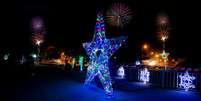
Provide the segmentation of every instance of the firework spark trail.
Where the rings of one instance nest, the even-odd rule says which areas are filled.
[[[107,17],[107,21],[111,26],[122,27],[123,27],[129,23],[132,18],[132,13],[130,8],[124,4],[122,3],[114,3],[106,13]]]

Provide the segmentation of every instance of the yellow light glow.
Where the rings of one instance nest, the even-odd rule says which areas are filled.
[[[36,43],[37,45],[41,45],[39,44],[43,42],[41,40],[37,40]]]
[[[147,43],[146,45],[145,43],[143,46],[143,49],[147,49],[148,47]]]
[[[60,59],[56,59],[55,61],[57,64],[61,64],[61,60]]]
[[[162,36],[161,39],[163,41],[164,41],[169,37],[165,36]]]
[[[158,58],[159,56],[159,54],[156,54],[155,57]]]
[[[153,66],[157,64],[157,61],[153,60],[149,62],[148,65]]]

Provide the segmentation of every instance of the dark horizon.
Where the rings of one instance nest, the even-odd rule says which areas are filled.
[[[30,51],[32,48],[30,37],[31,37],[31,33],[30,22],[32,18],[36,16],[40,16],[43,18],[47,34],[45,39],[48,44],[46,45],[53,45],[60,48],[79,50],[78,53],[86,54],[82,46],[83,42],[91,41],[94,33],[96,14],[100,8],[104,12],[109,8],[112,3],[120,1],[127,4],[131,9],[134,13],[133,18],[129,25],[123,29],[119,29],[111,27],[105,21],[106,27],[106,37],[117,37],[123,35],[128,36],[128,40],[126,45],[121,48],[116,55],[123,59],[121,61],[127,61],[131,62],[135,60],[140,51],[139,47],[144,42],[148,42],[157,47],[160,48],[162,47],[161,43],[157,36],[156,32],[157,28],[156,23],[156,18],[159,13],[165,13],[168,15],[170,22],[171,30],[167,44],[167,50],[168,50],[176,57],[187,58],[189,63],[200,64],[199,58],[201,55],[197,53],[200,52],[198,34],[195,27],[193,24],[196,20],[193,15],[197,14],[196,13],[193,8],[187,7],[188,3],[180,4],[174,0],[149,1],[145,1],[139,0],[140,1],[128,0],[97,0],[89,3],[86,1],[78,1],[64,2],[58,1],[52,2],[45,0],[46,1],[34,0],[27,1],[25,0],[19,0],[8,6],[9,9],[6,10],[3,20],[3,31],[1,39],[0,38],[2,50],[10,49],[16,51]]]

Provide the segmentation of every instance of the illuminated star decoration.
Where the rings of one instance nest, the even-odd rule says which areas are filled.
[[[85,85],[90,85],[90,82],[94,79],[97,75],[100,80],[107,96],[108,94],[109,96],[113,94],[113,90],[110,76],[109,67],[108,63],[111,56],[121,45],[127,38],[128,37],[123,37],[108,39],[106,39],[105,34],[105,27],[103,18],[102,13],[98,13],[97,16],[95,30],[95,34],[92,41],[91,42],[83,43],[83,47],[84,47],[90,59],[90,61],[89,65],[87,69],[87,75],[85,81]]]
[[[193,85],[193,80],[195,80],[195,77],[194,76],[190,76],[187,70],[185,74],[184,72],[184,75],[179,75],[180,81],[180,82],[179,86],[184,88],[185,90],[186,91],[187,91],[191,88],[195,88],[195,85]]]
[[[145,85],[147,81],[148,83],[149,81],[150,76],[149,78],[150,74],[150,73],[146,67],[145,69],[140,72],[140,80],[144,82]]]
[[[163,52],[161,55],[165,62],[169,61],[168,60],[169,53],[168,53],[164,51]],[[165,64],[166,66],[166,63]]]
[[[168,53],[164,51],[163,51],[162,55],[161,53],[162,58],[166,60],[167,58],[168,60],[168,57],[169,53]]]

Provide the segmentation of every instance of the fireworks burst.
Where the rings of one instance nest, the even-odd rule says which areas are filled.
[[[31,39],[33,44],[36,45],[38,45],[39,46],[42,42],[43,44],[45,32],[44,27],[44,23],[42,18],[38,16],[36,17],[34,17],[31,21],[31,27],[33,31],[32,39]]]
[[[41,17],[36,17],[32,19],[31,23],[31,27],[34,32],[38,32],[43,30],[44,26],[44,25],[43,21]]]
[[[120,27],[124,27],[126,25],[131,21],[132,17],[132,12],[130,8],[125,4],[121,3],[117,2],[119,3],[114,3],[111,7],[106,13],[107,16],[106,17],[108,23],[112,26]]]
[[[40,42],[41,44],[44,40],[44,36],[43,33],[35,33],[34,35],[33,33],[32,39],[32,43],[35,45],[40,45]]]
[[[161,37],[168,36],[169,32],[169,28],[170,30],[169,25],[169,20],[167,15],[165,14],[160,14],[157,18],[157,23],[159,30],[158,28],[158,32],[160,36]]]
[[[167,25],[169,23],[168,16],[164,14],[160,14],[157,19],[157,24],[160,25]]]

